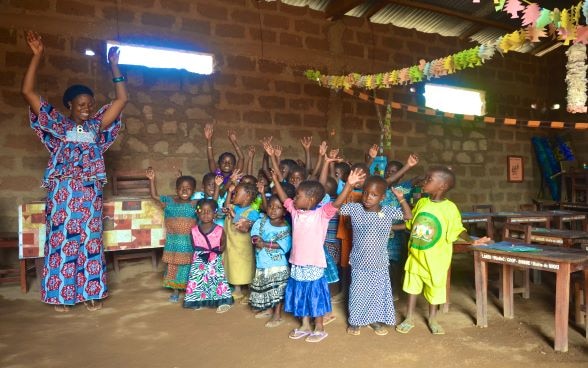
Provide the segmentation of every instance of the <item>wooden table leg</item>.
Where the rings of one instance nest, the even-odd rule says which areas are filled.
[[[510,265],[502,264],[502,278],[503,310],[503,316],[506,318],[514,318],[513,293],[513,267]]]
[[[487,327],[487,288],[488,284],[487,275],[487,263],[481,259],[481,255],[479,251],[474,251],[475,282],[476,292],[476,326],[481,327]]]
[[[19,262],[19,273],[20,285],[21,293],[26,294],[28,290],[27,285],[27,274],[26,263],[26,259],[20,259]]]
[[[448,313],[449,311],[450,303],[450,299],[451,279],[451,265],[448,270],[446,284],[446,301],[442,306],[442,312],[444,313]]]
[[[487,222],[487,235],[490,239],[494,239],[494,229],[492,220],[490,217]]]
[[[588,267],[583,270],[584,281],[583,288],[583,304],[585,333],[585,337],[587,341],[588,339]]]
[[[568,352],[568,328],[569,306],[570,292],[569,288],[570,282],[570,263],[560,263],[559,268],[556,274],[556,289],[555,322],[555,336],[554,347],[555,351]]]

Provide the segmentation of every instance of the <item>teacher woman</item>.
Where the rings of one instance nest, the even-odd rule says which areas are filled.
[[[110,48],[108,56],[116,92],[115,100],[96,111],[92,89],[82,85],[74,85],[65,90],[63,102],[68,112],[67,117],[35,92],[35,82],[37,71],[44,49],[41,37],[36,33],[29,31],[26,35],[27,42],[32,51],[33,55],[22,84],[22,95],[30,107],[29,115],[31,127],[49,151],[50,155],[42,186],[47,189],[46,210],[46,242],[44,248],[45,255],[41,287],[41,298],[43,302],[54,305],[56,311],[67,312],[72,305],[84,302],[88,310],[96,310],[102,307],[101,299],[107,297],[106,272],[102,236],[103,227],[102,218],[102,189],[107,179],[104,165],[103,154],[115,140],[121,126],[120,115],[128,100],[125,79],[121,74],[118,65],[119,56],[117,48]]]

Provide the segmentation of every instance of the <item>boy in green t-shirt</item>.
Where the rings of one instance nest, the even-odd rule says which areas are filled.
[[[473,246],[487,243],[490,239],[486,237],[474,240],[470,238],[462,224],[460,212],[455,204],[444,196],[455,186],[455,174],[446,167],[439,166],[430,168],[426,175],[422,189],[430,197],[420,199],[413,210],[413,218],[406,222],[406,228],[410,230],[408,258],[405,267],[405,274],[403,290],[409,294],[408,308],[406,319],[395,328],[399,333],[408,333],[414,326],[414,313],[417,296],[422,293],[429,304],[429,313],[428,326],[433,334],[444,334],[444,330],[439,324],[436,319],[437,306],[446,302],[446,283],[448,270],[451,263],[453,242],[459,238],[472,242]]]

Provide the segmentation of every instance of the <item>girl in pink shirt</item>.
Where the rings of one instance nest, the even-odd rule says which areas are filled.
[[[338,208],[342,205],[352,186],[348,185],[335,201],[327,204],[317,209],[317,205],[325,195],[325,189],[319,181],[304,181],[298,185],[294,199],[289,199],[283,189],[275,172],[272,175],[278,197],[284,203],[284,207],[292,216],[292,247],[290,257],[291,269],[286,288],[284,310],[302,319],[302,325],[290,332],[289,337],[294,340],[304,338],[308,342],[319,342],[329,335],[324,331],[323,316],[332,310],[328,286],[324,273],[326,262],[323,246],[325,239],[329,220],[337,214]],[[364,179],[365,174],[356,170],[349,175],[348,182],[353,184]],[[315,319],[315,330],[311,330],[310,321],[311,317]]]

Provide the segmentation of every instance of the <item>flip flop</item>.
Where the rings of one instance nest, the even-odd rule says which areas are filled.
[[[256,313],[254,318],[259,319],[264,319],[269,318],[273,316],[273,312],[272,311],[264,310],[265,311],[261,311],[257,313]]]
[[[226,312],[230,310],[232,305],[224,304],[217,307],[216,312],[216,313],[221,314]]]
[[[95,300],[91,300],[88,302],[89,301],[84,302],[84,306],[85,305],[87,310],[90,311],[96,311],[102,309],[102,302],[96,302]]]
[[[311,333],[311,334],[307,336],[305,340],[306,342],[315,343],[319,342],[326,338],[328,335],[329,334],[325,331],[315,331]]]
[[[413,323],[406,320],[400,324],[396,326],[396,331],[400,333],[405,334],[409,333],[414,327],[414,325]]]
[[[332,315],[331,315],[327,318],[328,317],[323,318],[323,326],[325,326],[329,324],[337,319],[336,316]]]
[[[376,335],[380,336],[384,336],[388,334],[389,331],[383,326],[379,323],[372,323],[374,324],[369,324],[368,327],[372,329]]]
[[[248,295],[245,295],[241,298],[240,303],[242,305],[248,305],[249,303],[249,299],[250,299]]]
[[[284,323],[284,321],[283,319],[280,319],[276,320],[271,320],[265,323],[265,327],[270,328],[278,327],[279,326]]]
[[[70,312],[70,307],[69,307],[65,305],[55,305],[54,308],[55,311],[61,313],[66,313]]]
[[[172,303],[178,303],[179,301],[179,294],[172,294],[168,299],[169,302]]]
[[[346,333],[349,335],[355,336],[359,336],[361,333],[360,327],[358,326],[350,326],[348,327],[347,328]]]
[[[435,321],[430,321],[428,324],[430,330],[432,334],[437,335],[444,335],[445,333],[445,332],[441,325],[439,325],[439,323]]]
[[[311,335],[312,331],[308,331],[304,330],[295,329],[290,332],[288,337],[291,339],[296,339],[294,340],[300,339],[307,336]]]

